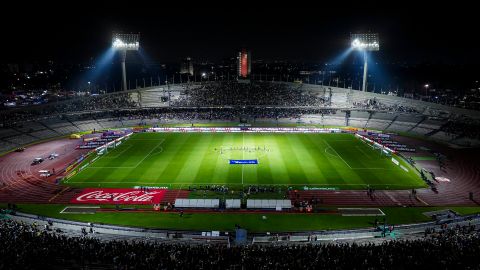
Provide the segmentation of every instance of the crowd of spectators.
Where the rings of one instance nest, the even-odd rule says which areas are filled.
[[[396,103],[389,105],[383,103],[379,101],[375,98],[370,98],[372,99],[366,99],[362,101],[353,102],[353,107],[358,108],[372,110],[377,110],[394,112],[415,113],[419,113],[419,112],[416,108],[402,105],[400,105]]]
[[[303,115],[310,114],[322,115],[336,113],[337,109],[330,108],[324,96],[304,90],[301,85],[296,86],[280,83],[255,82],[251,83],[227,82],[216,82],[190,86],[178,100],[172,100],[171,107],[140,108],[138,102],[128,93],[123,93],[84,97],[53,103],[30,107],[26,107],[0,111],[0,127],[17,127],[28,121],[57,117],[70,121],[109,118],[115,120],[139,120],[139,124],[148,119],[161,121],[181,120],[186,122],[219,120],[226,121],[254,122],[258,119],[300,119]],[[440,130],[456,136],[463,136],[476,139],[480,138],[480,122],[450,120]],[[353,102],[352,106],[356,109],[379,110],[392,112],[419,113],[416,108],[395,103],[385,104],[374,97],[360,101]]]
[[[173,107],[245,107],[252,106],[299,107],[308,107],[328,109],[331,105],[328,95],[322,94],[317,91],[310,91],[304,88],[302,84],[295,85],[283,83],[255,82],[244,83],[233,81],[226,81],[222,82],[209,82],[186,87],[178,99],[172,99],[169,104]],[[114,93],[102,95],[81,97],[45,104],[5,110],[0,110],[0,122],[7,126],[12,123],[36,119],[53,115],[84,111],[111,110],[139,107],[141,101],[132,99],[131,93]],[[375,98],[369,98],[364,100],[352,102],[352,107],[357,109],[378,110],[393,112],[414,113],[420,113],[418,108],[393,102],[388,104]],[[257,117],[275,118],[270,110],[260,110],[256,112]],[[228,116],[201,115],[199,119],[232,119]],[[464,100],[466,104],[478,104],[477,100]],[[278,110],[275,114],[280,114],[282,110]],[[173,118],[166,114],[165,118]],[[280,118],[289,117],[279,115]]]
[[[452,91],[447,93],[440,93],[437,95],[431,95],[427,97],[421,97],[422,100],[429,102],[455,107],[463,108],[473,110],[480,110],[480,94],[479,96],[480,91],[475,90],[475,92],[465,93],[462,94],[457,92]]]
[[[238,122],[244,121],[253,122],[259,119],[268,119],[273,120],[282,118],[285,119],[298,119],[307,114],[325,115],[335,114],[337,110],[331,109],[292,108],[279,108],[251,107],[241,108],[237,107],[233,108],[187,108],[165,107],[160,107],[156,108],[146,108],[128,109],[80,113],[61,117],[65,119],[72,121],[77,121],[97,119],[109,119],[117,121],[132,120],[138,120],[139,124],[148,120],[154,120],[160,123],[173,120],[190,122],[199,120],[206,121],[220,120],[221,121],[233,121]]]
[[[227,82],[219,82],[205,84],[186,90],[185,94],[179,99],[173,102],[173,106],[258,106],[287,106],[291,107],[302,106],[324,106],[326,100],[315,93],[308,92],[302,89],[301,85],[293,87],[287,84],[277,83],[255,82],[249,83]]]
[[[205,107],[201,108],[193,107],[188,108],[182,107],[131,108],[127,108],[134,105],[127,97],[121,96],[109,99],[116,104],[123,104],[121,108],[113,110],[101,110],[109,107],[107,99],[101,99],[84,106],[92,109],[74,114],[66,114],[71,108],[72,104],[47,107],[40,112],[34,111],[19,111],[12,114],[0,114],[0,120],[4,127],[18,127],[24,125],[24,120],[33,120],[29,117],[41,119],[40,115],[51,109],[53,114],[57,113],[56,117],[72,122],[76,121],[100,119],[109,119],[117,121],[130,120],[138,120],[139,124],[152,120],[159,123],[171,121],[182,121],[186,122],[205,121],[229,121],[254,123],[258,120],[266,120],[289,119],[291,120],[300,119],[305,115],[329,115],[336,114],[339,110],[326,108],[289,108],[253,106],[249,107]],[[476,139],[480,138],[480,122],[471,120],[453,119],[441,126],[440,130],[455,136],[462,136]],[[370,105],[364,106],[357,103],[356,106],[366,108],[372,108]],[[366,104],[373,101],[365,101]]]
[[[325,109],[293,108],[277,108],[253,107],[209,108],[186,108],[164,107],[159,108],[144,108],[136,110],[121,110],[110,112],[110,114],[113,118],[124,119],[157,119],[161,122],[167,120],[182,120],[186,121],[199,120],[216,120],[239,121],[243,118],[253,122],[257,119],[277,119],[282,118],[297,119],[306,114],[335,114],[337,110]]]
[[[31,107],[21,108],[3,111],[0,114],[0,123],[2,123],[4,127],[9,126],[26,121],[37,119],[44,117],[69,113],[85,111],[106,110],[136,107],[137,105],[131,98],[129,94],[123,93],[122,94],[106,95],[83,97],[66,101],[55,103],[51,103],[43,105]]]
[[[396,240],[386,241],[375,244],[351,244],[345,243],[290,245],[257,245],[237,246],[169,243],[160,243],[137,241],[101,241],[93,237],[85,230],[82,237],[73,237],[38,226],[25,224],[10,220],[1,220],[0,225],[0,240],[2,244],[0,251],[0,269],[42,269],[54,267],[109,269],[262,269],[403,269],[411,268],[418,269],[478,269],[480,265],[480,233],[472,226],[445,228],[438,231],[426,231],[425,236],[414,240]]]

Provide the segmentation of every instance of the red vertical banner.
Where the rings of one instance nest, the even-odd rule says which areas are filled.
[[[247,77],[248,73],[248,55],[246,51],[244,50],[242,51],[241,60],[241,71],[240,73],[242,77]]]

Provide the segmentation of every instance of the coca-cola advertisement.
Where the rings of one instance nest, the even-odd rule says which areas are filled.
[[[125,189],[111,188],[85,188],[82,193],[71,200],[70,203],[83,204],[156,204],[160,203],[162,199],[166,192],[166,190],[158,189],[152,190],[154,189],[137,189],[129,188]]]

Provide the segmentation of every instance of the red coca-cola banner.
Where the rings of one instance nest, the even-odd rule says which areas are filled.
[[[83,204],[155,204],[159,203],[167,191],[163,189],[150,189],[147,191],[140,189],[134,189],[130,188],[126,189],[108,188],[85,188],[82,193],[71,200],[70,203]]]

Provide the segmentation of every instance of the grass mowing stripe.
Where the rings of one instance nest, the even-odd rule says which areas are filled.
[[[332,159],[325,151],[328,147],[321,138],[317,138],[309,134],[305,134],[307,139],[316,146],[316,149],[311,149],[313,155],[316,151],[316,157],[322,159],[315,159],[317,164],[322,170],[325,177],[322,184],[326,184],[345,183],[343,176],[339,172],[337,166],[341,166],[343,172],[348,172],[348,168],[340,161],[337,159]],[[334,162],[338,165],[335,165],[331,162]]]
[[[299,158],[297,152],[298,147],[297,141],[293,141],[291,138],[297,137],[297,134],[291,134],[294,136],[285,136],[281,137],[282,144],[284,149],[282,156],[284,160],[287,159],[287,168],[289,172],[290,179],[295,179],[295,181],[300,181],[301,178],[304,183],[310,183],[310,181],[307,177],[307,171],[305,171],[305,164],[310,163],[311,160]]]
[[[243,159],[256,159],[260,163],[256,165],[242,165],[243,173],[243,184],[250,184],[248,183],[259,184],[260,180],[258,177],[258,169],[260,166],[264,166],[263,161],[261,158],[261,155],[259,151],[254,150],[252,154],[249,149],[246,154],[244,151]],[[246,147],[250,148],[254,148],[261,145],[259,143],[261,136],[243,136],[243,142]]]
[[[219,136],[221,137],[216,137],[216,142],[215,147],[217,148],[217,152],[211,155],[217,155],[216,163],[206,164],[206,167],[213,167],[213,172],[211,182],[216,183],[226,181],[224,180],[228,178],[229,173],[232,168],[228,163],[228,158],[227,156],[222,154],[219,149],[223,146],[225,146],[229,144],[230,143],[229,138],[231,137],[223,136]]]
[[[103,166],[112,168],[95,168],[85,169],[69,180],[69,184],[76,186],[86,186],[99,185],[112,187],[119,186],[126,187],[135,185],[135,180],[139,183],[156,183],[163,186],[168,182],[172,187],[178,184],[191,185],[197,183],[210,183],[230,185],[241,185],[243,172],[243,183],[250,185],[291,185],[330,186],[348,189],[356,189],[371,185],[388,188],[398,187],[407,189],[426,186],[412,168],[407,173],[391,162],[390,158],[383,157],[350,134],[304,134],[250,133],[138,133],[108,154],[111,158],[97,160],[94,165],[99,167]],[[229,165],[228,159],[258,159],[259,165]],[[220,151],[221,146],[225,149]],[[367,154],[371,159],[366,158]]]
[[[196,182],[197,180],[198,182],[197,175],[200,170],[205,169],[201,167],[202,161],[204,157],[209,150],[209,146],[213,136],[208,136],[208,134],[195,134],[195,139],[196,143],[192,147],[191,151],[195,152],[195,155],[188,155],[176,179],[175,183],[185,182],[187,183],[192,181]]]
[[[326,183],[328,182],[326,175],[328,172],[325,167],[326,158],[321,150],[322,149],[314,148],[312,144],[312,147],[308,147],[302,148],[303,158],[310,161],[311,166],[312,170],[316,173],[311,176],[311,183],[317,183],[321,182]],[[298,145],[306,145],[309,141],[309,134],[299,134],[298,138]]]
[[[256,167],[256,180],[258,184],[269,183],[274,182],[270,164],[272,163],[269,153],[264,153],[260,155],[259,160],[260,164]],[[271,139],[268,139],[268,134],[261,134],[261,136],[259,136],[255,137],[257,142],[260,147],[266,147],[266,148],[271,150],[271,144],[270,146]]]
[[[287,167],[283,158],[282,151],[282,147],[278,141],[278,137],[271,134],[269,134],[269,140],[271,141],[272,151],[270,154],[270,160],[269,169],[271,170],[273,178],[270,180],[269,184],[277,183],[282,184],[287,184],[291,183]]]

